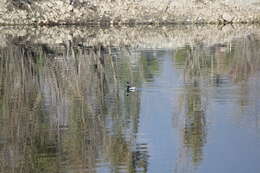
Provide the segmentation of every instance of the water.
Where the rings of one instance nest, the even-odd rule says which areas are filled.
[[[241,173],[247,172],[256,173],[260,170],[260,100],[259,90],[260,86],[260,61],[259,57],[260,38],[255,35],[250,35],[219,44],[206,45],[199,42],[191,46],[187,44],[175,47],[148,48],[128,45],[114,46],[106,46],[100,43],[95,46],[86,46],[76,39],[59,44],[36,44],[34,41],[19,37],[10,39],[0,50],[0,129],[0,171],[7,173],[26,172],[53,173],[95,172],[149,172],[153,173],[162,172],[228,173],[232,172]],[[137,91],[128,93],[126,89],[127,81],[137,87]]]

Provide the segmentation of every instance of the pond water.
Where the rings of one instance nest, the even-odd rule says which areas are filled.
[[[61,173],[98,172],[102,173],[115,172],[147,172],[156,173],[160,172],[189,173],[228,173],[232,172],[241,173],[257,173],[260,169],[260,55],[260,39],[252,35],[228,42],[211,45],[200,43],[172,48],[141,48],[125,45],[118,47],[99,44],[95,46],[86,46],[79,41],[69,41],[59,45],[37,44],[21,38],[10,38],[5,47],[0,49],[0,168],[0,172],[11,173],[29,173]],[[126,87],[128,81],[137,88],[135,92],[127,92]]]

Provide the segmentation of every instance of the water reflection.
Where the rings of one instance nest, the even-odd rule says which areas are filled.
[[[87,48],[80,46],[78,42],[69,41],[57,47],[51,47],[47,45],[33,45],[20,38],[11,38],[8,47],[0,50],[1,57],[0,61],[1,67],[1,139],[1,164],[2,172],[14,172],[18,171],[27,172],[63,172],[72,169],[81,172],[87,172],[96,169],[97,165],[101,167],[108,167],[115,172],[124,169],[133,172],[140,170],[147,170],[148,156],[146,145],[135,142],[135,137],[138,130],[138,118],[139,114],[138,95],[127,97],[124,92],[124,81],[118,81],[118,73],[127,69],[129,75],[133,74],[129,64],[122,62],[121,66],[117,66],[117,63],[109,52],[113,52],[112,48],[101,45]]]
[[[207,166],[215,164],[214,159],[205,156],[220,146],[210,148],[212,138],[218,138],[217,133],[209,122],[216,116],[223,129],[228,130],[239,126],[259,129],[259,101],[260,96],[257,91],[260,86],[258,74],[260,65],[259,54],[260,40],[254,35],[249,35],[242,39],[237,39],[231,42],[206,46],[202,42],[193,46],[189,45],[173,50],[165,49],[156,50],[138,49],[133,49],[129,46],[116,47],[99,43],[94,46],[87,46],[79,39],[74,38],[61,44],[36,44],[23,37],[9,37],[5,48],[0,48],[0,110],[0,171],[8,173],[15,172],[141,172],[153,172],[157,170],[166,170],[166,172],[208,172]],[[137,92],[126,94],[126,81],[134,84],[140,89]],[[260,141],[255,134],[251,136],[257,145]],[[175,128],[167,124],[173,117]],[[248,166],[256,160],[249,160],[243,164]],[[230,114],[231,124],[228,118],[220,114]],[[256,152],[255,157],[259,158],[260,154]],[[174,96],[177,101],[170,102]],[[237,135],[230,130],[231,136]],[[257,164],[252,165],[257,169]]]
[[[256,80],[260,79],[253,77],[258,73],[259,59],[258,55],[259,41],[254,35],[249,35],[242,39],[238,39],[226,44],[217,44],[209,47],[199,44],[193,47],[191,46],[186,46],[177,50],[174,59],[178,68],[183,69],[183,75],[184,83],[183,90],[178,99],[179,108],[176,120],[182,120],[183,122],[175,122],[175,124],[182,124],[180,128],[181,132],[182,143],[176,165],[175,172],[191,172],[199,167],[203,159],[203,149],[207,140],[207,120],[212,112],[207,111],[212,99],[217,101],[229,103],[233,101],[233,99],[237,102],[241,110],[240,113],[236,112],[238,116],[251,116],[252,110],[255,110],[253,114],[257,117],[252,120],[247,121],[245,125],[247,126],[252,123],[258,123],[259,112],[255,104],[258,104],[256,100],[257,97],[251,95],[254,90],[253,88],[257,89],[260,86],[256,84],[252,84],[252,77]],[[239,92],[234,94],[233,92]]]
[[[175,172],[190,172],[190,166],[189,161],[195,168],[199,165],[203,158],[203,147],[206,142],[207,132],[206,112],[207,106],[206,96],[202,94],[204,91],[204,84],[205,74],[207,74],[209,70],[206,68],[210,68],[212,63],[207,49],[205,49],[201,44],[196,47],[192,47],[188,46],[177,51],[174,58],[177,64],[183,68],[184,68],[184,82],[183,91],[178,99],[179,104],[178,108],[182,110],[178,110],[179,114],[175,116],[182,116],[177,119],[183,119],[183,124],[181,128],[181,135],[183,144],[180,149],[179,160],[176,166]]]

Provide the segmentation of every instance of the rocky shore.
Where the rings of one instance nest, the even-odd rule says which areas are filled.
[[[252,0],[246,3],[236,0],[218,0],[220,1],[212,0],[90,0],[23,0],[0,0],[0,25],[68,25],[72,24],[83,25],[103,25],[107,26],[116,25],[160,24],[206,24],[251,23],[260,23],[260,6],[257,1]]]

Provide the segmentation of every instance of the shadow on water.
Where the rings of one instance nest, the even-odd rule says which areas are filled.
[[[235,118],[259,126],[260,121],[252,121],[241,115],[255,115],[257,120],[260,112],[252,102],[259,104],[257,100],[260,96],[253,93],[252,81],[259,72],[260,63],[259,54],[260,41],[253,34],[246,37],[226,43],[207,46],[199,43],[193,47],[189,45],[175,50],[137,50],[125,45],[118,47],[109,46],[99,43],[94,46],[87,46],[76,38],[58,45],[38,44],[30,42],[27,37],[9,37],[6,47],[0,49],[0,150],[0,171],[5,173],[22,172],[111,172],[154,172],[150,168],[151,154],[147,143],[141,142],[137,139],[139,134],[140,118],[143,114],[140,102],[145,94],[149,92],[149,87],[137,92],[126,94],[126,81],[136,84],[140,88],[147,83],[151,85],[156,81],[160,80],[162,68],[158,57],[167,57],[167,52],[175,52],[171,58],[176,67],[181,73],[182,82],[181,91],[177,92],[177,109],[173,116],[175,126],[178,130],[181,139],[178,151],[176,164],[170,168],[176,172],[190,172],[200,167],[204,158],[204,149],[207,144],[208,132],[209,107],[213,100],[219,103],[224,103],[232,99],[239,104],[241,111]],[[231,92],[228,87],[233,87]],[[160,110],[164,113],[168,110]],[[172,92],[169,87],[168,92]]]

